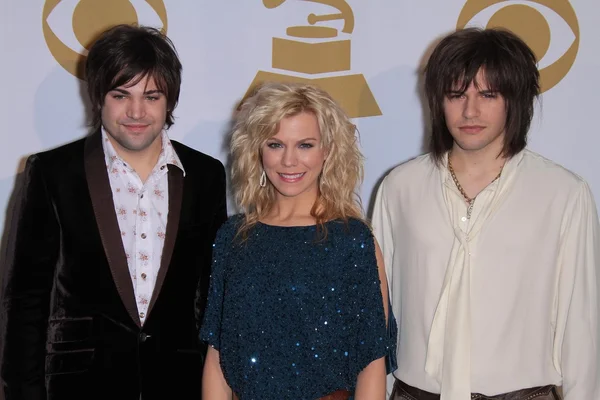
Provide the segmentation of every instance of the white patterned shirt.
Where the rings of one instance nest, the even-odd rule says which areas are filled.
[[[160,266],[166,230],[169,205],[168,190],[168,164],[174,165],[182,170],[185,175],[183,167],[170,141],[166,132],[162,133],[162,148],[158,161],[147,180],[143,183],[136,171],[131,168],[116,152],[105,131],[102,130],[102,142],[112,195],[128,266],[133,285],[140,321],[144,323]]]

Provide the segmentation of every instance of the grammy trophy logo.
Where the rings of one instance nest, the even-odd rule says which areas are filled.
[[[329,40],[338,37],[339,33],[335,28],[315,25],[320,22],[344,19],[344,24],[341,31],[346,34],[351,34],[354,29],[354,15],[352,9],[345,0],[304,0],[323,4],[336,8],[340,12],[333,14],[321,15],[309,14],[308,19],[309,26],[292,26],[287,28],[286,32],[289,38],[274,37],[272,44],[272,67],[282,71],[281,73],[259,71],[252,82],[244,98],[251,94],[255,87],[264,81],[309,83],[318,86],[327,92],[338,101],[341,106],[351,118],[382,115],[381,111],[363,75],[359,74],[342,74],[334,76],[318,77],[319,74],[343,72],[351,70],[351,43],[350,39]],[[263,0],[263,4],[270,9],[278,7],[287,0]],[[310,74],[316,76],[308,78],[294,75],[294,73]]]
[[[503,27],[515,33],[531,47],[538,61],[542,60],[547,53],[552,41],[560,39],[552,37],[548,20],[542,13],[532,6],[521,4],[509,4],[514,2],[507,0],[468,0],[464,6],[458,18],[457,29],[463,29],[475,15],[489,7],[500,4],[508,4],[495,12],[487,23],[487,27]],[[561,81],[568,73],[576,58],[580,41],[580,32],[577,17],[573,8],[568,0],[532,0],[527,3],[534,3],[544,7],[554,12],[564,20],[573,33],[575,38],[566,52],[550,65],[540,69],[540,75],[541,93],[549,90]]]
[[[135,4],[146,3],[142,5],[151,7],[155,14],[159,17],[162,24],[162,31],[166,33],[167,29],[167,14],[163,0],[147,0],[143,1],[115,0],[80,0],[73,6],[74,1],[58,0],[45,0],[42,16],[43,34],[50,52],[60,65],[67,71],[83,81],[85,75],[84,68],[87,51],[101,32],[117,24],[139,24],[139,19]],[[74,34],[78,45],[83,46],[84,50],[80,52],[75,50],[64,42],[56,33],[48,22],[49,17],[58,7],[69,4],[72,8],[72,27],[68,27]]]

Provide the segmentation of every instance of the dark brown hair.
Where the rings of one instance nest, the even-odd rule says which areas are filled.
[[[425,91],[431,115],[431,135],[429,139],[429,150],[438,162],[453,145],[453,139],[448,129],[444,114],[444,98],[451,92],[464,92],[476,78],[478,72],[482,70],[489,90],[499,93],[504,99],[507,112],[505,131],[504,146],[501,154],[506,157],[511,157],[526,147],[527,135],[534,112],[534,101],[539,94],[539,74],[534,53],[523,41],[514,34],[506,30],[497,28],[489,29],[467,28],[455,32],[445,37],[435,48],[425,68]],[[475,87],[482,82],[474,81]]]
[[[117,25],[104,32],[90,49],[85,66],[85,76],[88,86],[88,93],[92,106],[92,119],[91,124],[94,129],[99,129],[101,122],[101,111],[106,94],[112,90],[123,85],[132,86],[136,84],[145,77],[153,78],[159,90],[165,94],[167,101],[166,125],[168,129],[174,122],[172,113],[177,104],[180,92],[182,66],[173,43],[165,35],[155,28],[126,25]]]

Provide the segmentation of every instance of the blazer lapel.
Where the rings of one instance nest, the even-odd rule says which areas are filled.
[[[152,296],[149,305],[147,314],[149,316],[159,294],[169,267],[174,249],[178,231],[182,206],[183,190],[183,172],[178,168],[170,165],[168,173],[169,210],[168,212],[164,246],[163,247],[161,262]]]
[[[86,177],[96,221],[104,249],[115,285],[126,309],[134,322],[141,327],[132,283],[123,246],[116,214],[102,146],[102,137],[99,131],[86,139],[84,160]]]

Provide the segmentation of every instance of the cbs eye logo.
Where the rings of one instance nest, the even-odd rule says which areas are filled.
[[[521,1],[499,0],[468,0],[461,11],[457,23],[457,30],[470,26],[500,27],[508,29],[517,35],[528,44],[536,56],[540,73],[540,79],[541,93],[549,90],[561,81],[567,74],[575,61],[579,47],[580,35],[577,17],[574,10],[568,0],[537,0]]]
[[[100,33],[114,25],[121,24],[136,24],[152,26],[160,29],[166,33],[167,29],[167,15],[164,0],[46,0],[43,10],[42,17],[43,32],[47,46],[55,59],[65,70],[80,79],[84,79],[84,65],[88,50]]]

